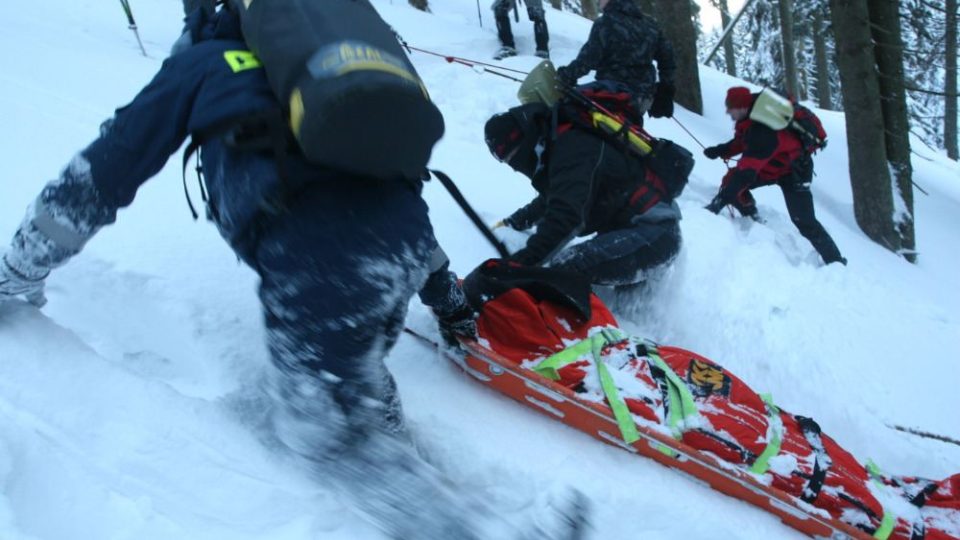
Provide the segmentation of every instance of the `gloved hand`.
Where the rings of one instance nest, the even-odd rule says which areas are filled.
[[[556,86],[561,89],[570,88],[576,85],[577,79],[570,71],[568,66],[563,66],[556,70]]]
[[[496,222],[492,227],[493,230],[503,227],[509,228],[514,230],[518,230],[514,223],[508,217],[503,219]]]
[[[704,156],[710,159],[716,159],[722,156],[722,149],[720,145],[705,148],[703,152]]]
[[[455,347],[459,345],[458,338],[476,339],[477,335],[476,315],[474,311],[467,303],[463,303],[459,308],[452,312],[447,314],[434,313],[437,315],[440,333],[444,341],[448,346]]]
[[[7,260],[8,253],[0,259],[0,303],[22,296],[29,302],[37,307],[42,307],[47,301],[44,294],[45,280],[49,272],[38,275],[28,275],[14,268]]]
[[[657,83],[653,101],[648,112],[650,116],[655,118],[668,117],[672,117],[674,112],[674,104],[673,100],[675,92],[675,87],[671,84],[661,82]]]

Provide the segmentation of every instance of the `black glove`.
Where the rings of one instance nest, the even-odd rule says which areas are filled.
[[[448,346],[455,347],[459,345],[458,338],[477,339],[477,334],[476,315],[474,311],[465,301],[459,308],[452,312],[447,314],[442,314],[436,313],[438,320],[440,334],[444,341]]]
[[[675,87],[671,84],[661,82],[657,84],[652,104],[648,112],[651,117],[657,118],[673,116],[674,108],[673,98],[675,93]]]
[[[556,86],[560,89],[570,88],[576,85],[577,80],[570,71],[568,66],[564,66],[556,69]]]
[[[704,156],[710,159],[716,159],[722,156],[722,147],[719,145],[705,148],[703,152]]]

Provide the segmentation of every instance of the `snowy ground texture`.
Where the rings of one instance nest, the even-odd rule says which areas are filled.
[[[234,540],[378,539],[381,535],[345,504],[343,496],[304,479],[288,460],[258,439],[261,410],[252,392],[267,365],[253,273],[239,265],[212,226],[190,220],[175,158],[113,226],[103,231],[74,262],[49,277],[49,304],[42,312],[19,304],[0,308],[0,539],[11,540],[229,539]],[[851,264],[821,268],[811,246],[793,229],[776,187],[756,193],[766,226],[703,211],[720,180],[723,164],[700,159],[682,200],[684,249],[676,268],[637,307],[626,328],[661,342],[691,349],[713,358],[792,412],[810,415],[860,459],[873,458],[885,471],[939,478],[960,470],[960,448],[892,431],[887,424],[900,424],[959,437],[960,269],[960,167],[914,140],[915,181],[930,194],[916,194],[919,265],[910,265],[865,238],[854,222],[842,115],[822,112],[832,144],[818,159],[814,193],[819,216]],[[389,359],[421,451],[455,482],[515,519],[539,516],[572,485],[594,500],[596,538],[794,538],[800,535],[759,510],[710,490],[665,468],[600,443],[483,388],[416,341],[403,337]],[[133,6],[149,58],[142,58],[118,4],[97,0],[10,2],[4,8],[0,97],[5,104],[0,139],[0,239],[10,238],[30,200],[97,131],[97,126],[151,78],[179,32],[179,0],[134,0]],[[533,196],[527,181],[491,159],[482,141],[482,122],[515,103],[516,84],[417,53],[413,59],[446,117],[448,130],[431,163],[452,175],[488,222],[504,216]],[[414,46],[486,61],[498,47],[489,10],[480,28],[473,0],[434,0],[434,14],[417,13],[402,0],[374,0],[384,17]],[[426,189],[437,234],[461,274],[494,254],[435,182]],[[736,81],[703,67],[704,118],[679,110],[676,117],[708,145],[728,139],[733,127],[722,111],[723,92]],[[572,59],[590,29],[587,20],[548,9],[554,59],[561,65]],[[670,119],[649,122],[648,130],[698,151],[697,144]],[[408,325],[435,334],[428,311],[414,300]],[[516,28],[521,53],[533,53],[532,26],[524,19]],[[529,70],[537,59],[520,55],[504,65]]]

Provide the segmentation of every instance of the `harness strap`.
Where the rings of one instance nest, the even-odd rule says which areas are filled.
[[[546,358],[535,366],[533,370],[546,378],[553,380],[560,380],[558,370],[574,362],[581,356],[593,351],[596,345],[601,349],[608,344],[624,341],[627,337],[617,329],[611,328],[604,328],[599,332]],[[595,360],[599,358],[595,355]]]
[[[768,417],[767,444],[763,451],[750,468],[750,472],[757,474],[765,474],[769,469],[769,460],[779,454],[781,448],[783,424],[779,416],[780,412],[774,403],[770,394],[760,394],[766,406]]]
[[[812,504],[817,498],[823,486],[827,473],[832,465],[832,459],[826,451],[822,442],[820,426],[811,418],[800,416],[794,416],[804,436],[814,453],[814,469],[801,495],[803,501]]]
[[[184,151],[182,163],[182,176],[184,193],[192,216],[194,220],[198,219],[199,215],[192,202],[187,185],[186,176],[186,172],[189,161],[193,154],[197,153],[200,147],[201,143],[196,137],[191,139]],[[202,195],[206,201],[206,195],[201,177],[201,168],[198,157],[197,169],[198,181],[200,182]]]
[[[599,375],[602,390],[613,413],[622,437],[627,444],[631,444],[640,438],[635,422],[624,400],[620,395],[614,380],[601,356],[602,351],[605,346],[625,341],[626,336],[618,330],[613,328],[604,328],[598,333],[548,357],[535,367],[534,371],[552,380],[560,380],[558,370],[576,361],[580,357],[588,353],[592,356]]]
[[[887,540],[892,533],[896,523],[896,515],[887,507],[881,501],[881,505],[884,513],[882,517],[880,525],[877,530],[873,533],[873,537],[879,540]],[[868,471],[875,486],[881,489],[885,487],[881,480],[882,473],[878,466],[872,460],[868,460],[866,466],[867,471]]]
[[[673,370],[661,357],[656,346],[647,346],[647,354],[656,366],[662,370],[666,379],[667,393],[666,399],[668,416],[668,424],[676,440],[682,439],[683,425],[687,420],[699,417],[699,412],[691,392],[687,386]]]

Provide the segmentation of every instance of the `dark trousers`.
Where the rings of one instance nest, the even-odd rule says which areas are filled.
[[[544,51],[548,50],[549,35],[543,7],[542,0],[524,0],[529,18],[534,23],[534,30],[536,49]],[[503,46],[516,47],[510,24],[510,11],[515,4],[515,0],[495,0],[492,7],[498,32],[498,36]]]
[[[792,181],[788,179],[779,183],[791,219],[803,237],[808,239],[815,249],[820,255],[826,264],[843,261],[844,260],[837,246],[820,222],[816,219],[812,196],[809,182]]]
[[[347,178],[318,183],[291,197],[285,210],[261,225],[251,259],[261,278],[260,295],[266,322],[268,345],[274,368],[268,390],[273,398],[272,424],[279,441],[303,458],[314,475],[352,495],[357,505],[379,522],[392,538],[457,539],[475,540],[464,501],[451,491],[437,471],[418,457],[402,431],[402,415],[393,380],[383,361],[401,332],[409,300],[426,280],[431,253],[435,245],[424,202],[412,187],[398,182],[374,184]]]
[[[801,234],[810,241],[815,250],[819,253],[825,264],[845,261],[834,241],[816,218],[810,186],[813,174],[813,162],[808,158],[798,160],[794,165],[794,171],[776,180],[782,191],[790,218]],[[721,203],[732,204],[743,216],[755,216],[757,212],[756,204],[750,190],[774,183],[769,181],[759,182],[754,175],[738,174],[736,169],[731,169],[724,178],[717,198]]]
[[[675,220],[657,223],[642,223],[632,227],[599,234],[593,239],[569,247],[560,252],[551,262],[550,266],[574,271],[586,274],[593,285],[616,286],[632,284],[643,281],[647,272],[672,261],[680,250],[681,238],[679,225]]]

